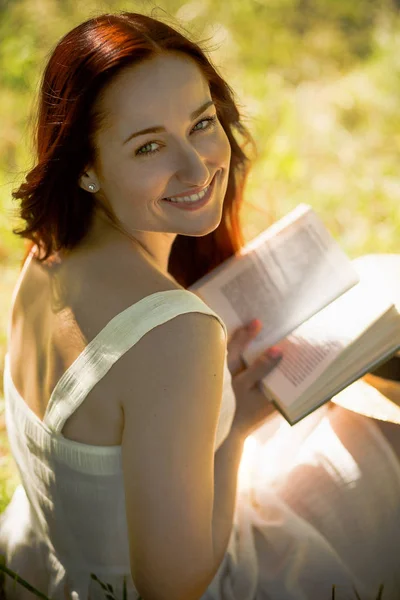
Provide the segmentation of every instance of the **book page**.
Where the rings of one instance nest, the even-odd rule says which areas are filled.
[[[282,350],[283,358],[279,364],[263,381],[267,393],[272,392],[273,396],[279,399],[279,403],[287,407],[293,405],[296,401],[343,351],[367,330],[374,323],[393,306],[391,301],[380,295],[378,291],[371,288],[371,284],[363,281],[305,322],[277,345]]]
[[[255,316],[263,320],[264,328],[255,341],[247,348],[244,357],[249,362],[263,349],[277,343],[302,323],[349,289],[359,281],[358,275],[351,262],[332,237],[314,211],[310,209],[302,214],[297,221],[293,222],[272,236],[265,232],[254,247],[254,251],[248,254],[251,260],[253,269],[252,278],[258,282],[257,290],[253,282],[249,300],[260,295],[267,299],[264,305],[263,318]]]
[[[238,327],[256,318],[262,321],[264,328],[246,349],[243,359],[249,363],[264,349],[282,339],[305,320],[357,283],[358,276],[350,261],[340,248],[311,207],[300,204],[296,209],[255,238],[237,254],[189,288],[196,293],[224,320],[229,335]]]

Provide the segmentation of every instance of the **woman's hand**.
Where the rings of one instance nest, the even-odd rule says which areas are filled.
[[[236,410],[232,427],[242,435],[246,437],[266,420],[268,416],[276,410],[274,406],[260,390],[259,383],[279,362],[282,357],[281,353],[274,348],[269,349],[258,357],[250,367],[246,367],[240,356],[245,348],[256,336],[262,328],[261,322],[256,320],[234,331],[228,341],[227,347],[228,355],[227,362],[232,378],[232,385],[236,399]]]

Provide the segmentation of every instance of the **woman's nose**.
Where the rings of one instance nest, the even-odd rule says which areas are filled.
[[[183,147],[180,147],[177,153],[176,159],[177,163],[176,176],[183,184],[190,185],[194,187],[200,187],[205,185],[209,182],[210,174],[209,170],[205,163],[205,159],[199,153],[192,145],[188,144]]]

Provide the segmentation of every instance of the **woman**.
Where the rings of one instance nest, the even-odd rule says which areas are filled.
[[[140,594],[147,600],[214,598],[225,600],[323,598],[335,583],[343,598],[349,597],[353,583],[363,586],[369,574],[348,568],[345,556],[296,504],[287,479],[267,482],[250,496],[245,489],[237,491],[237,475],[246,437],[256,430],[260,444],[271,422],[265,420],[273,411],[256,385],[280,360],[272,349],[246,370],[239,360],[240,353],[257,331],[237,330],[227,345],[225,325],[218,315],[186,288],[242,246],[239,216],[249,159],[235,137],[235,131],[252,141],[241,122],[231,91],[198,46],[164,23],[140,14],[124,13],[93,18],[68,33],[55,48],[43,76],[37,130],[37,163],[13,197],[19,199],[26,228],[16,233],[32,241],[13,295],[4,379],[8,436],[22,481],[0,523],[0,548],[10,567],[51,598],[102,599],[105,593],[90,574],[112,585],[116,597],[121,599],[124,578],[132,600]],[[329,410],[326,406],[293,429],[290,451],[324,420]],[[31,593],[7,586],[8,598],[32,598]]]
[[[271,412],[260,392],[254,392],[254,411],[236,412],[226,359],[226,329],[221,319],[185,287],[240,246],[238,216],[247,159],[232,135],[234,127],[245,134],[229,89],[197,46],[166,25],[143,15],[125,13],[94,18],[71,31],[56,47],[43,75],[37,131],[38,162],[16,194],[27,226],[20,234],[36,243],[24,265],[13,298],[5,382],[8,399],[7,424],[11,447],[24,484],[14,499],[14,515],[23,516],[22,531],[14,531],[11,506],[3,521],[2,532],[8,566],[55,599],[74,592],[78,598],[104,597],[100,586],[89,578],[91,572],[113,585],[121,596],[123,577],[127,575],[129,595],[135,597],[132,578],[144,598],[198,598],[207,588],[222,561],[231,533],[236,474],[246,431]],[[275,362],[264,358],[241,383],[252,383],[264,376]],[[203,207],[192,203],[201,194]]]

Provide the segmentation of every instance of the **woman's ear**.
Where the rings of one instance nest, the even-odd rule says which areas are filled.
[[[99,191],[100,187],[97,177],[93,169],[87,168],[82,174],[79,178],[78,182],[80,187],[86,191],[91,193],[95,193]]]

